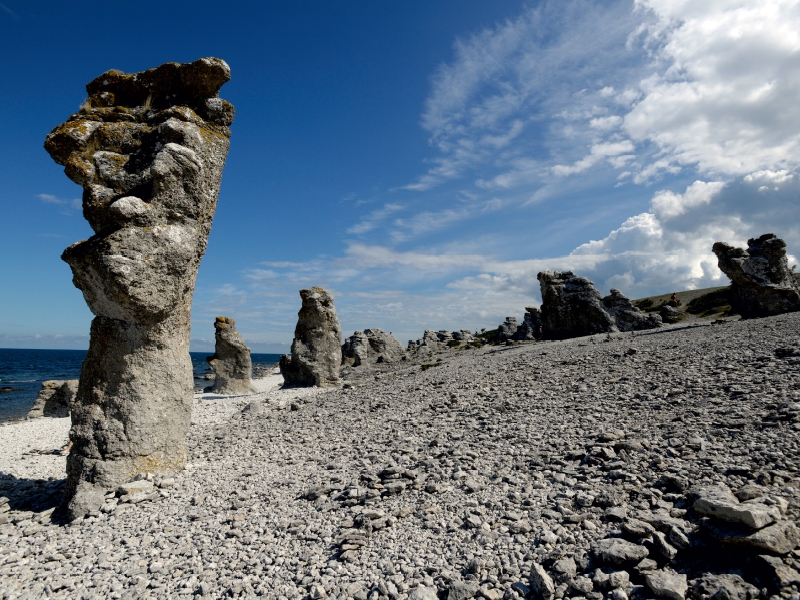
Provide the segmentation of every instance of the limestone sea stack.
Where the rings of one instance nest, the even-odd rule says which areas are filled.
[[[542,298],[541,317],[545,337],[552,339],[563,339],[601,333],[618,331],[614,320],[605,309],[601,295],[589,279],[575,275],[570,271],[544,271],[537,274],[541,289]]]
[[[320,287],[300,290],[302,306],[298,314],[298,320],[291,349],[291,357],[283,355],[280,360],[280,370],[283,377],[285,386],[306,386],[333,387],[339,385],[339,373],[342,357],[342,336],[341,329],[334,306],[334,299],[331,293]]]
[[[83,187],[83,213],[95,235],[66,249],[62,257],[72,268],[74,284],[81,290],[95,318],[92,323],[90,347],[82,369],[77,396],[73,404],[70,438],[74,444],[68,460],[65,502],[68,518],[77,518],[101,505],[105,491],[144,473],[163,473],[181,469],[187,461],[184,440],[190,423],[193,382],[189,351],[190,309],[199,263],[206,249],[228,148],[234,106],[218,97],[219,88],[230,79],[230,68],[221,58],[203,58],[189,64],[170,63],[132,75],[111,69],[86,85],[89,97],[81,109],[48,135],[44,147],[56,162],[64,166],[66,175]]]
[[[530,327],[538,327],[537,321],[541,322],[544,336],[549,339],[564,339],[609,332],[645,330],[659,327],[663,324],[660,315],[647,315],[631,303],[629,299],[617,289],[611,289],[608,296],[602,297],[590,279],[574,275],[571,271],[546,271],[538,273],[543,301],[540,314],[528,309],[530,316],[525,319],[530,321]]]
[[[718,266],[731,280],[730,298],[732,309],[744,318],[766,317],[800,310],[800,286],[794,273],[790,270],[786,256],[786,243],[771,232],[756,238],[749,239],[747,250],[730,246],[724,242],[716,242],[712,248],[718,259]]]
[[[377,328],[354,332],[352,336],[346,339],[342,347],[342,364],[355,367],[377,363],[392,363],[403,359],[406,353],[400,342],[393,335]]]
[[[41,388],[33,405],[27,416],[28,419],[43,417],[65,417],[69,416],[70,410],[70,406],[76,395],[78,387],[78,380],[49,380],[42,382]]]
[[[235,330],[235,320],[229,317],[217,316],[215,322],[215,355],[205,358],[215,372],[215,380],[213,385],[208,387],[205,391],[228,395],[239,394],[248,394],[257,392],[252,382],[252,362],[249,348],[245,345],[242,335]]]

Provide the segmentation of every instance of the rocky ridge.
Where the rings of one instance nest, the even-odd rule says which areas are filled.
[[[0,586],[8,597],[233,597],[379,599],[484,598],[490,600],[522,598],[797,598],[799,562],[797,527],[800,510],[800,349],[800,314],[765,319],[580,338],[566,341],[441,353],[437,369],[406,362],[368,383],[301,396],[285,404],[256,403],[224,420],[196,424],[188,436],[189,468],[166,485],[157,478],[142,492],[109,492],[102,509],[66,527],[51,524],[46,492],[61,482],[4,481],[0,491],[4,525],[0,525]]]

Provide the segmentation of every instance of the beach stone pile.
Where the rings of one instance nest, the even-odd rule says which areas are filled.
[[[342,333],[334,305],[333,294],[320,287],[314,287],[309,289],[299,290],[302,302],[291,350],[291,356],[282,356],[279,365],[286,386],[305,386],[334,387],[340,384],[339,370],[342,362]]]
[[[718,266],[731,280],[730,294],[731,305],[734,311],[746,318],[770,316],[800,310],[800,284],[796,275],[789,267],[786,255],[786,243],[774,234],[768,233],[756,238],[749,239],[747,250],[730,246],[724,242],[716,242],[712,248],[718,259]]]
[[[402,360],[405,356],[406,352],[399,341],[389,333],[377,328],[354,332],[352,336],[346,339],[342,347],[342,365],[357,367],[363,365],[367,366],[378,362],[383,363],[390,363]]]
[[[70,179],[83,187],[83,214],[96,234],[67,248],[61,256],[72,268],[73,278],[94,315],[89,348],[71,414],[73,448],[68,460],[68,477],[65,500],[70,518],[79,518],[102,505],[105,493],[142,472],[168,473],[183,468],[186,458],[184,439],[189,427],[193,387],[192,366],[189,354],[190,310],[198,267],[206,248],[227,153],[234,108],[219,96],[219,88],[230,79],[230,67],[220,58],[203,58],[191,63],[168,63],[140,73],[126,74],[112,69],[87,84],[88,98],[81,109],[47,135],[45,149]]]
[[[243,337],[235,330],[235,320],[229,317],[219,316],[215,320],[215,353],[206,359],[214,371],[214,384],[206,388],[205,391],[223,394],[250,394],[256,391],[252,382],[253,367],[250,355],[250,349],[245,345]]]
[[[112,489],[102,508],[67,526],[53,525],[49,513],[16,510],[23,492],[8,494],[7,522],[0,526],[0,587],[8,597],[245,597],[379,600],[482,599],[796,599],[800,593],[800,537],[800,313],[768,318],[629,333],[613,333],[554,342],[446,353],[438,368],[423,370],[407,361],[397,363],[392,376],[236,413],[226,419],[198,422],[187,437],[188,465],[171,486],[142,489],[149,499],[134,504]]]
[[[28,419],[43,417],[65,417],[69,416],[70,406],[76,395],[78,387],[78,380],[50,380],[42,382],[41,388],[33,405],[27,416]]]

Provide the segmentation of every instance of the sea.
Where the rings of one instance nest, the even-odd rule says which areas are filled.
[[[81,367],[86,355],[86,350],[5,349],[0,349],[0,423],[25,417],[30,409],[41,387],[43,381],[56,379],[79,379]],[[212,371],[205,358],[214,353],[206,352],[190,352],[195,378],[195,389],[199,390],[211,383],[204,378]],[[280,360],[280,354],[269,354],[251,353],[255,376],[265,376]]]

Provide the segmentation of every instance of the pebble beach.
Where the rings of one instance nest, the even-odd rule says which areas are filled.
[[[66,442],[70,419],[41,419],[0,426],[0,533],[0,598],[155,598],[396,599],[635,598],[710,598],[724,588],[731,598],[798,598],[800,564],[798,521],[800,514],[800,313],[746,321],[697,322],[645,332],[606,334],[563,341],[443,351],[366,373],[337,389],[282,389],[279,374],[258,380],[259,394],[230,397],[197,394],[187,446],[189,465],[173,478],[142,481],[137,489],[109,493],[101,510],[68,525],[51,520],[63,483],[65,458],[47,453]],[[698,503],[711,488],[726,490],[768,520],[754,529],[700,512]]]

